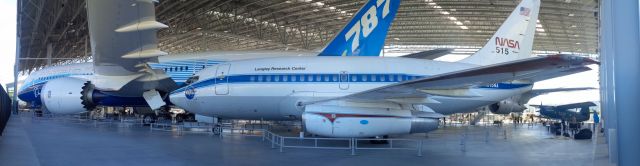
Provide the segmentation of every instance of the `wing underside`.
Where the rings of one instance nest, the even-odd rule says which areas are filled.
[[[160,51],[157,46],[156,30],[168,27],[167,26],[155,20],[155,9],[153,0],[89,0],[87,4],[87,11],[94,67],[94,72],[96,76],[103,76],[111,79],[101,81],[97,79],[94,83],[98,89],[109,91],[119,91],[124,87],[143,87],[145,91],[151,89],[170,90],[176,87],[171,85],[170,79],[161,71],[152,70],[147,64],[149,62],[158,62],[158,56],[166,55],[167,53]],[[131,84],[141,84],[139,85],[129,85]]]
[[[525,80],[540,75],[549,74],[549,72],[554,72],[566,70],[570,70],[573,68],[581,68],[591,64],[596,64],[597,62],[587,58],[569,55],[549,55],[551,56],[536,57],[509,62],[457,71],[442,74],[415,80],[406,81],[361,92],[341,97],[316,101],[308,102],[304,104],[310,104],[334,100],[346,100],[367,102],[400,100],[405,99],[424,99],[431,95],[445,95],[463,97],[476,97],[468,92],[471,88],[493,84],[507,81],[518,80]]]

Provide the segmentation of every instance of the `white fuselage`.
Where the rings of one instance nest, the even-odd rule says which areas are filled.
[[[198,81],[171,93],[171,102],[182,108],[197,114],[222,118],[283,120],[300,117],[304,110],[298,103],[343,96],[409,80],[470,68],[478,66],[469,64],[404,58],[358,57],[280,57],[235,61],[231,61],[215,65],[196,74]],[[454,97],[434,96],[430,98],[438,102],[423,104],[439,113],[446,114],[475,111],[475,108],[491,104],[512,96],[531,90],[532,84],[518,84],[518,86],[506,86],[510,88],[500,88],[500,86],[480,86],[472,88],[473,93],[482,94],[478,97]],[[376,103],[366,103],[363,105],[376,105]]]
[[[178,85],[182,85],[187,79],[197,72],[205,68],[218,63],[234,60],[250,59],[283,56],[314,56],[318,53],[312,52],[288,51],[217,51],[213,52],[192,53],[178,54],[173,54],[169,56],[160,57],[158,63],[149,63],[153,69],[159,69],[164,70],[166,74],[172,78]],[[70,77],[92,82],[108,80],[109,81],[115,81],[116,77],[102,77],[98,75],[94,75],[94,64],[89,61],[84,63],[78,63],[56,66],[45,67],[32,73],[24,80],[24,84],[20,87],[18,91],[20,99],[31,104],[34,107],[40,107],[41,103],[41,90],[44,84],[53,80]],[[80,91],[82,87],[68,87]]]

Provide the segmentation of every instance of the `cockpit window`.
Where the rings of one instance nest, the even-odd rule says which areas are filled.
[[[199,76],[193,76],[191,77],[184,83],[189,84],[199,81],[197,80],[199,80]]]

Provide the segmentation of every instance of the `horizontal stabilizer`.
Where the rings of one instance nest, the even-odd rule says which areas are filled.
[[[164,28],[167,28],[168,26],[162,23],[158,22],[154,20],[150,20],[146,21],[138,22],[136,23],[127,25],[120,27],[114,31],[119,32],[130,32],[148,30],[156,30]]]
[[[453,51],[453,49],[447,48],[439,48],[437,49],[431,50],[414,53],[402,56],[400,57],[407,58],[422,59],[433,60],[443,56],[449,54]]]

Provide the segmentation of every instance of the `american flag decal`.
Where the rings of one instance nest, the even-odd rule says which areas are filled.
[[[530,9],[525,7],[521,7],[520,10],[520,15],[527,16],[529,16],[530,10]]]

